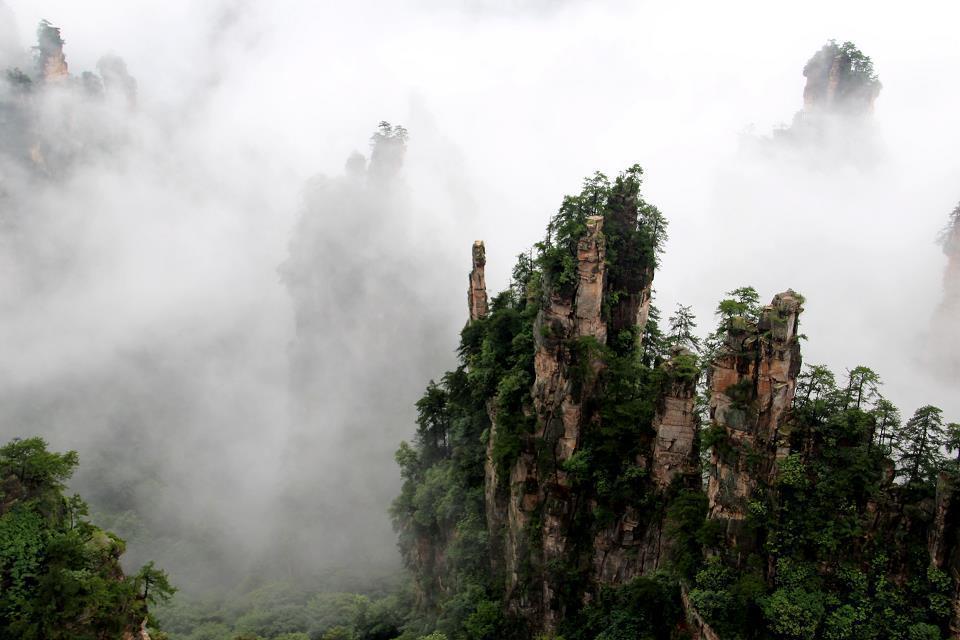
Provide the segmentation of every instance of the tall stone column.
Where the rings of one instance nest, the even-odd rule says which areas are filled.
[[[731,547],[752,548],[743,525],[747,516],[748,504],[761,478],[772,478],[778,453],[786,452],[779,434],[794,396],[801,360],[797,331],[803,297],[790,290],[775,296],[771,304],[764,308],[757,324],[745,318],[732,318],[725,344],[714,361],[709,375],[711,428],[721,430],[720,439],[712,448],[707,493],[709,501],[709,518],[726,522],[727,537]]]
[[[486,316],[488,312],[488,304],[485,280],[485,247],[483,241],[478,240],[474,242],[472,250],[472,269],[469,275],[468,304],[470,322],[475,321]]]

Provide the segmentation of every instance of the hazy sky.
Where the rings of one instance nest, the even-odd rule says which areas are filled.
[[[268,469],[282,452],[289,422],[286,393],[287,349],[294,333],[289,297],[278,276],[298,214],[304,182],[318,172],[337,176],[351,151],[367,152],[367,140],[379,120],[405,124],[412,133],[404,176],[409,202],[397,210],[406,232],[379,249],[411,264],[412,293],[422,314],[435,314],[443,327],[431,345],[397,344],[396,370],[366,369],[364,355],[338,365],[387,385],[410,384],[410,396],[389,421],[357,436],[377,442],[365,464],[392,470],[389,451],[412,432],[413,390],[452,365],[457,332],[465,319],[465,289],[472,240],[486,240],[490,290],[505,287],[514,256],[538,240],[561,199],[596,169],[612,174],[637,161],[646,168],[645,196],[670,219],[670,239],[655,285],[665,317],[678,300],[694,306],[704,333],[713,327],[712,310],[725,290],[752,283],[765,299],[790,286],[806,295],[804,359],[841,369],[867,363],[889,382],[885,391],[908,414],[920,404],[939,404],[951,420],[960,420],[956,381],[935,376],[924,363],[929,316],[938,302],[944,259],[933,239],[960,196],[960,89],[953,86],[960,60],[955,34],[960,8],[952,3],[809,2],[791,5],[768,3],[568,1],[506,2],[351,2],[132,0],[8,0],[0,7],[0,59],[33,45],[35,25],[44,17],[62,28],[71,73],[91,69],[107,51],[120,54],[139,83],[139,112],[116,126],[129,138],[122,152],[81,166],[67,184],[37,192],[32,207],[58,213],[37,251],[76,251],[76,260],[53,288],[38,292],[4,260],[0,366],[4,397],[23,401],[64,393],[65,378],[122,380],[132,386],[116,397],[109,381],[101,398],[54,403],[57,441],[68,447],[123,412],[109,397],[156,403],[189,428],[191,444],[221,456],[178,459],[181,488],[201,483],[194,500],[233,522],[242,517],[220,499],[239,490],[267,504],[277,475]],[[740,149],[744,132],[767,135],[801,108],[804,62],[828,39],[852,40],[873,60],[883,85],[874,119],[880,145],[868,168],[842,164],[832,154],[760,157]],[[385,290],[371,295],[356,322],[374,332],[396,307],[408,324],[417,316]],[[389,536],[382,496],[391,486],[375,486],[369,517]],[[437,354],[432,373],[402,368],[421,348]],[[145,379],[131,363],[143,351],[153,373]],[[363,245],[365,237],[351,225],[342,242]],[[2,435],[27,434],[7,416]],[[170,385],[162,391],[134,381],[162,379]],[[161,420],[151,443],[163,442]]]

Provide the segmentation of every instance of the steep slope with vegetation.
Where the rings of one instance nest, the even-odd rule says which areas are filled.
[[[78,495],[64,496],[64,483],[72,474],[78,462],[76,453],[57,454],[47,451],[45,442],[39,438],[13,441],[0,449],[0,637],[30,640],[66,640],[149,639],[146,629],[153,621],[147,606],[166,599],[174,592],[164,573],[149,563],[133,576],[125,576],[118,561],[125,547],[122,540],[86,521],[87,506]]]
[[[534,253],[519,256],[510,288],[486,302],[483,245],[475,244],[468,299],[471,318],[461,334],[460,367],[431,383],[420,401],[417,440],[397,452],[405,484],[392,509],[403,554],[415,582],[416,610],[407,632],[468,639],[519,637],[609,638],[942,638],[958,634],[956,481],[958,467],[941,452],[960,449],[958,424],[946,424],[937,407],[921,407],[907,422],[881,393],[879,375],[858,365],[840,381],[823,366],[801,367],[799,323],[804,297],[788,290],[763,307],[752,287],[737,288],[717,306],[718,327],[701,347],[689,309],[681,306],[664,331],[650,302],[653,275],[665,230],[663,215],[640,196],[642,170],[635,165],[611,181],[600,173],[586,181],[581,194],[566,198]]]

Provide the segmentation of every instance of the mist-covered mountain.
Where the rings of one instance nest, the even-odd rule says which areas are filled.
[[[704,4],[695,12],[611,2],[360,5],[174,2],[105,8],[9,1],[0,5],[0,443],[39,436],[79,466],[66,487],[0,503],[0,525],[13,528],[40,518],[37,572],[16,575],[17,588],[86,571],[73,587],[114,595],[83,600],[55,626],[67,635],[96,608],[111,628],[83,627],[97,638],[142,633],[147,597],[138,568],[153,559],[179,590],[170,602],[150,602],[154,640],[564,638],[935,638],[957,633],[954,489],[956,340],[955,213],[936,236],[956,199],[950,85],[941,81],[955,60],[936,25],[889,41],[885,9],[809,11],[775,28],[758,29],[749,16]],[[17,542],[0,551],[0,586],[10,585],[25,548]],[[585,171],[639,160],[645,168],[588,177],[579,193],[560,199]],[[851,42],[824,40],[827,29],[853,32],[873,59]],[[87,515],[68,495],[75,490],[91,504]],[[127,542],[103,544],[108,529]]]

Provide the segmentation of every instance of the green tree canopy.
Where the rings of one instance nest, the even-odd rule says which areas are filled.
[[[97,640],[120,636],[126,631],[137,629],[150,616],[146,605],[167,599],[174,591],[165,573],[149,563],[134,576],[124,576],[118,560],[124,549],[124,541],[86,521],[87,507],[80,496],[63,496],[64,483],[71,475],[79,460],[75,451],[60,454],[48,451],[46,442],[42,438],[16,439],[0,449],[0,482],[4,483],[0,503],[0,637],[42,640]]]
[[[685,305],[678,303],[675,312],[669,319],[669,331],[668,342],[672,346],[685,348],[695,352],[700,351],[700,339],[695,335],[694,331],[697,326],[694,314],[690,306]]]
[[[946,434],[941,409],[930,404],[916,410],[914,414],[896,433],[895,445],[900,457],[901,472],[909,483],[927,482],[932,484],[943,462],[941,451],[946,442]]]

